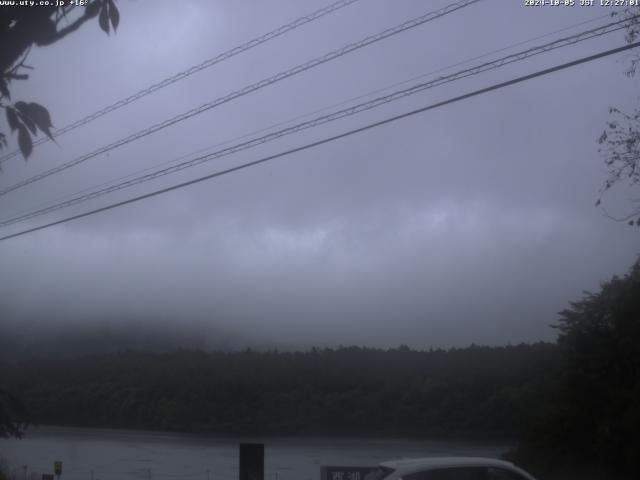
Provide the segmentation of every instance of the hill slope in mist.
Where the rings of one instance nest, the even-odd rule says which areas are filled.
[[[31,321],[20,323],[0,325],[0,359],[24,359],[32,357],[71,357],[81,355],[115,353],[130,350],[157,352],[168,352],[179,348],[228,351],[240,349],[255,345],[250,339],[222,327],[199,324],[186,324],[163,322],[118,321],[107,320],[96,322],[76,323]]]

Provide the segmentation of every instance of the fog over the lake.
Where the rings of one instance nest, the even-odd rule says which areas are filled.
[[[421,348],[554,340],[556,313],[615,274],[624,274],[638,255],[638,229],[610,219],[594,204],[607,173],[596,143],[609,118],[609,106],[629,107],[637,100],[638,80],[623,75],[632,52],[606,58],[405,119],[258,166],[35,233],[0,242],[0,322],[5,328],[64,331],[77,325],[128,324],[151,331],[169,326],[212,341],[226,337],[239,348],[263,345],[285,347],[350,344],[387,347],[403,344]],[[486,0],[265,88],[0,197],[0,219],[6,219],[59,198],[206,149],[217,150],[220,143],[459,62],[610,13],[607,7],[525,8],[522,1]],[[30,80],[12,83],[12,99],[39,102],[50,110],[55,127],[63,126],[173,74],[326,5],[330,0],[119,2],[121,23],[116,34],[106,35],[94,20],[53,46],[32,49]],[[0,183],[3,188],[187,110],[408,19],[445,6],[450,1],[364,0],[187,78],[35,149],[27,163],[19,157],[3,164]],[[622,31],[439,87],[388,105],[45,216],[2,229],[2,235],[81,212],[292,148],[415,108],[624,44]],[[441,75],[604,23],[607,17],[433,75]],[[629,190],[617,189],[602,202],[611,215],[624,215],[631,207]],[[15,135],[9,136],[9,150],[16,148]],[[0,131],[10,132],[3,117]]]

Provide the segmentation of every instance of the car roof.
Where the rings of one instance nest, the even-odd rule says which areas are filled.
[[[500,467],[510,469],[515,469],[512,463],[496,459],[479,457],[422,457],[424,458],[403,459],[381,462],[381,466],[405,473],[411,473],[424,470],[439,468],[480,466],[489,467]]]

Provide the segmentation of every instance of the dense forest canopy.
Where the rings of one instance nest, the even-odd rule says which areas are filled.
[[[83,357],[79,359],[34,359],[4,366],[2,380],[24,399],[36,422],[47,424],[177,430],[222,433],[305,434],[329,434],[452,435],[470,432],[513,436],[532,419],[541,404],[540,399],[550,383],[549,376],[557,362],[556,348],[548,343],[504,347],[470,347],[464,349],[417,351],[404,347],[388,350],[362,348],[316,349],[306,352],[262,352],[208,353],[187,350],[170,353],[131,352]]]

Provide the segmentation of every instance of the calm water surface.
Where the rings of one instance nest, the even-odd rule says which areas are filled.
[[[401,439],[287,438],[268,437],[262,438],[215,437],[152,432],[58,427],[30,428],[24,439],[0,440],[0,452],[20,480],[40,480],[41,473],[53,473],[53,462],[60,459],[63,463],[63,474],[61,480],[161,479],[229,480],[238,478],[238,443],[245,441],[265,443],[265,480],[319,480],[320,465],[374,465],[382,461],[406,457],[435,456],[481,456],[498,457],[510,447],[506,444],[453,441],[405,440]]]

